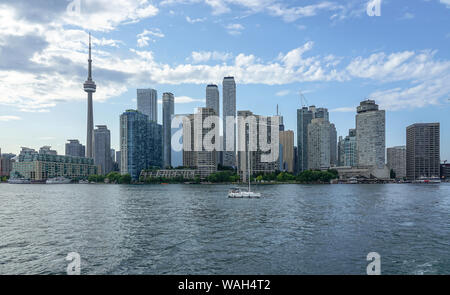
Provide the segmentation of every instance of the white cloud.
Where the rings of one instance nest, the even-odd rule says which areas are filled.
[[[236,23],[232,23],[225,26],[225,27],[230,35],[239,35],[244,30],[244,26],[241,24]]]
[[[21,120],[21,118],[17,116],[12,116],[8,115],[2,116],[0,114],[0,122],[5,122],[12,121]]]
[[[210,61],[223,61],[223,62],[231,58],[233,54],[223,52],[213,51],[196,51],[192,52],[190,60],[194,63],[202,63]]]
[[[447,8],[450,8],[450,0],[440,0],[440,4],[441,3],[447,6]]]
[[[403,16],[399,19],[405,20],[414,19],[415,17],[415,15],[414,14],[409,12],[405,12]]]
[[[192,98],[188,96],[175,96],[174,99],[176,104],[184,104],[198,102],[205,102],[205,99],[200,99]],[[162,104],[162,100],[160,98],[158,101],[159,104]]]
[[[206,18],[195,18],[193,19],[188,16],[186,16],[186,21],[191,24],[199,23],[202,22],[206,21]]]
[[[165,36],[159,29],[149,30],[145,29],[143,32],[137,35],[137,46],[140,48],[148,46],[150,41],[156,41],[153,39],[149,37],[151,36],[161,38],[165,37]]]
[[[289,90],[282,90],[278,92],[277,91],[276,96],[281,96],[279,97],[284,96],[285,96],[291,93],[290,92]]]
[[[330,112],[356,112],[356,107],[341,107],[339,108],[331,109]]]

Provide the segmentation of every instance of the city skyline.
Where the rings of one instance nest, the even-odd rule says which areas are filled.
[[[85,81],[88,31],[93,30],[93,53],[96,57],[93,62],[99,88],[94,99],[94,123],[106,124],[111,131],[111,147],[119,150],[119,116],[126,109],[136,107],[136,88],[155,88],[159,93],[171,92],[175,95],[176,113],[192,113],[194,108],[205,106],[204,88],[211,83],[217,84],[221,91],[221,79],[227,75],[235,76],[237,86],[236,111],[249,109],[258,114],[273,115],[278,103],[287,129],[296,131],[296,109],[301,108],[298,92],[302,88],[310,105],[328,107],[331,121],[336,125],[338,136],[346,136],[349,129],[356,128],[354,117],[358,103],[367,97],[372,98],[386,111],[386,147],[405,145],[406,140],[405,127],[415,123],[441,122],[441,147],[449,146],[448,94],[448,83],[442,83],[450,73],[447,32],[438,24],[450,10],[437,0],[413,4],[400,1],[393,3],[383,3],[382,17],[369,17],[363,13],[353,18],[338,8],[316,9],[315,14],[291,21],[263,12],[251,12],[248,17],[235,20],[244,27],[221,24],[206,28],[211,22],[210,12],[194,17],[200,4],[183,5],[183,15],[168,4],[155,4],[154,16],[136,16],[136,24],[111,23],[111,29],[101,28],[102,22],[73,23],[75,35],[69,37],[64,27],[60,37],[53,36],[57,29],[40,19],[18,18],[24,11],[10,3],[1,9],[22,29],[13,33],[7,24],[0,33],[2,37],[13,40],[30,38],[27,24],[39,23],[49,25],[36,34],[36,41],[44,40],[40,48],[29,48],[39,55],[33,59],[30,52],[15,51],[24,58],[21,64],[12,58],[8,67],[1,66],[2,74],[9,70],[17,80],[3,79],[2,88],[8,95],[1,99],[0,124],[2,131],[0,145],[5,153],[18,153],[21,146],[37,147],[49,145],[63,155],[66,141],[71,138],[79,139],[85,146],[86,130],[78,123],[86,121],[86,99],[80,86]],[[61,85],[41,96],[36,95],[40,86],[14,75],[26,64],[22,72],[37,75],[30,66],[43,63],[43,57],[51,64],[61,58],[54,49],[64,49],[65,57],[73,60],[65,69],[72,72],[72,80],[67,80],[62,72],[56,71],[54,76],[47,74],[45,79],[62,78]],[[134,77],[140,76],[135,67],[153,63],[161,70],[167,64],[170,72],[159,80],[152,75],[137,81],[130,80],[124,66],[130,67],[129,74]],[[174,31],[184,25],[189,32],[202,31],[204,36],[195,36],[188,48],[167,51],[170,46],[184,38]],[[336,47],[328,45],[343,35],[331,36],[330,33],[348,30],[356,24],[361,24],[361,30],[355,30],[349,46],[338,42]],[[204,67],[199,77],[189,77],[190,72],[177,76],[177,66],[188,68],[188,64],[197,69]],[[263,39],[258,34],[263,28],[272,42],[273,48],[265,50],[259,48]],[[297,71],[303,64],[308,72],[298,72],[300,78],[294,79],[286,70],[289,63]],[[229,12],[218,14],[224,22],[239,14],[233,5]],[[119,27],[142,36],[132,40],[118,33]],[[212,34],[224,40],[215,46],[203,41]],[[450,159],[450,149],[441,148],[441,160]],[[276,29],[294,37],[290,40],[275,36]],[[415,28],[422,27],[420,33],[413,36],[408,31],[413,22]],[[442,38],[429,39],[426,34],[430,31],[442,34]],[[276,76],[266,68],[276,65],[282,70]],[[341,20],[329,20],[333,13],[348,17]],[[162,16],[169,16],[173,23],[173,28],[166,24]],[[265,70],[248,73],[245,69],[255,69],[256,64]],[[426,17],[434,14],[432,23],[425,24]],[[9,82],[22,92],[8,90]],[[391,34],[387,34],[389,24],[396,23]],[[54,13],[59,16],[65,13],[64,6]],[[2,60],[7,58],[8,50],[2,50]],[[220,67],[217,73],[210,72],[212,66]],[[352,1],[355,12],[359,7],[356,1]],[[123,63],[114,63],[121,54]],[[246,38],[251,39],[252,43],[241,42]],[[229,65],[225,73],[221,64]],[[158,109],[160,119],[162,110],[160,102]],[[315,24],[321,24],[321,29],[314,29]],[[352,47],[352,54],[343,54]],[[55,17],[66,26],[68,22]],[[318,32],[311,38],[313,29]],[[373,33],[375,29],[379,32],[376,37]],[[274,28],[268,29],[269,22]],[[364,46],[359,41],[362,37]]]

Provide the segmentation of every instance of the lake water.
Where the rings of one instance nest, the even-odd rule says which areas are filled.
[[[0,184],[0,274],[65,274],[67,265],[65,258],[69,252],[78,252],[81,256],[81,274],[365,274],[367,265],[366,257],[369,252],[378,252],[381,256],[381,270],[383,274],[450,274],[450,184],[430,185],[398,184],[374,185],[277,185],[255,186],[254,190],[264,193],[264,199],[227,199],[228,185],[156,185],[144,186],[110,185],[18,185]]]

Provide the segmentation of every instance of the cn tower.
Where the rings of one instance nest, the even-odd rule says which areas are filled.
[[[86,153],[86,158],[93,158],[93,132],[94,128],[93,117],[93,95],[96,91],[96,85],[92,78],[92,70],[91,47],[91,36],[89,33],[89,48],[88,71],[88,77],[84,85],[84,90],[88,95],[88,102],[87,125],[87,130]]]

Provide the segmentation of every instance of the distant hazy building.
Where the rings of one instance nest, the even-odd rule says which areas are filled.
[[[69,141],[65,146],[65,154],[66,156],[81,157],[85,157],[85,146],[80,143],[79,140],[67,140]]]
[[[220,100],[218,86],[213,84],[211,84],[206,86],[206,107],[208,108],[212,108],[216,112],[217,116],[220,116]]]
[[[312,120],[308,127],[307,144],[308,142],[308,169],[312,170],[323,169],[329,169],[331,166],[331,160],[330,135],[332,128],[330,122],[323,118],[317,118]]]
[[[111,138],[110,131],[106,125],[97,125],[94,131],[94,161],[95,165],[101,166],[101,174],[105,175],[111,172],[113,168],[113,165],[111,157]]]
[[[2,154],[0,148],[0,177],[4,177],[5,176],[9,177],[12,169],[12,165],[13,161],[12,158],[16,156],[15,155],[9,154]]]
[[[280,164],[279,157],[273,157],[270,161],[263,158],[264,156],[267,157],[271,154],[273,156],[282,154],[279,152],[280,144],[273,145],[275,141],[271,132],[271,126],[276,121],[276,117],[266,117],[253,114],[251,111],[237,111],[239,125],[238,128],[238,141],[239,145],[238,158],[238,171],[242,181],[246,182],[248,179],[248,166],[250,169],[251,175],[272,173],[280,170]],[[272,150],[268,152],[263,151],[260,138],[263,128],[266,128],[267,141],[273,144],[271,148],[279,149],[275,151]],[[254,117],[256,121],[252,127],[247,123],[240,123],[246,121],[248,117]],[[252,138],[256,141],[256,148],[248,148]],[[279,133],[278,135],[278,142],[279,140]]]
[[[111,149],[111,159],[113,163],[116,162],[116,153],[115,149]]]
[[[142,113],[148,116],[149,120],[152,121],[157,122],[158,120],[158,110],[157,91],[154,89],[137,89],[137,110]]]
[[[397,179],[402,179],[406,178],[406,146],[399,146],[395,147],[387,148],[387,165],[390,170],[393,170]]]
[[[282,165],[280,168],[281,170],[286,171],[293,173],[294,171],[294,133],[291,129],[286,131],[280,131],[280,139],[279,141],[282,147],[282,154],[283,156]]]
[[[294,146],[294,172],[295,174],[298,170],[298,147],[296,146]]]
[[[298,171],[296,172],[301,172],[307,170],[308,168],[308,126],[311,122],[314,117],[314,112],[306,107],[297,110],[297,135],[298,167]]]
[[[236,85],[234,77],[225,77],[223,80],[223,144],[223,165],[236,167],[236,122],[235,124],[236,116]],[[227,138],[226,120],[228,116],[234,118],[234,135],[232,138],[229,134],[230,139]],[[234,141],[227,144],[228,139]],[[227,148],[227,145],[233,147],[231,148]]]
[[[406,168],[407,178],[410,180],[417,180],[422,177],[427,178],[439,177],[440,173],[440,123],[421,123],[419,124],[414,124],[406,128],[406,139],[407,143],[406,150]]]
[[[336,125],[331,123],[330,126],[330,163],[331,167],[337,166],[338,162],[337,153],[337,131],[335,126]]]
[[[188,116],[186,120],[190,121],[183,124],[183,166],[196,169],[198,176],[203,179],[207,178],[208,176],[217,171],[217,149],[207,150],[203,142],[206,136],[213,128],[206,128],[203,123],[208,117],[217,115],[212,108],[198,108],[196,113]],[[214,136],[213,143],[220,138],[215,136]]]
[[[385,155],[386,151],[385,144],[385,110],[380,110],[374,100],[366,100],[361,102],[357,108],[356,123],[356,145],[357,151],[356,155],[357,161],[357,165],[363,167],[368,167],[372,166],[382,170],[385,166]]]
[[[87,179],[89,175],[93,175],[98,173],[97,167],[94,163],[94,160],[90,158],[86,158],[67,156],[63,156],[47,153],[45,149],[38,153],[33,149],[23,148],[18,158],[18,161],[13,163],[13,168],[11,172],[11,176],[28,179],[32,181],[41,182],[54,177],[64,177],[72,179]]]
[[[153,121],[148,121],[148,116],[135,110],[128,110],[120,116],[120,170],[122,174],[130,174],[133,180],[138,180],[140,174],[142,170],[152,167],[157,167],[161,168],[163,164],[162,155],[162,126]]]
[[[171,93],[164,93],[163,96],[163,158],[164,162],[163,167],[171,167],[171,129],[172,117],[174,114],[174,95]]]
[[[338,155],[337,153],[338,158],[338,162],[337,166],[340,167],[344,166],[344,138],[341,136],[339,136],[338,143]]]
[[[118,166],[118,170],[120,171],[121,163],[121,151],[116,151],[116,162]]]

